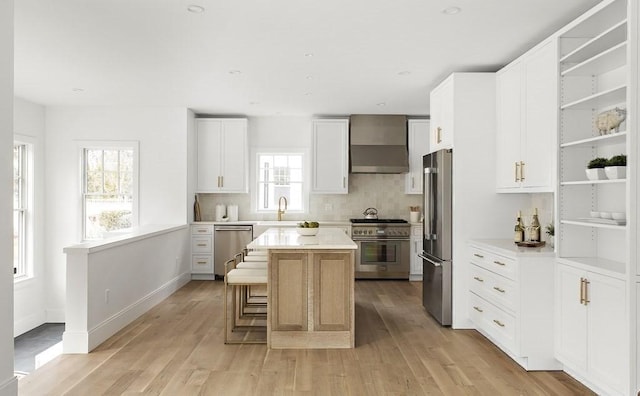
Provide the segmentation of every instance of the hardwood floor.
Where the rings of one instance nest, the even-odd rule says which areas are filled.
[[[441,328],[424,310],[421,304],[421,283],[401,281],[356,281],[356,348],[349,350],[268,350],[265,345],[224,345],[223,340],[222,296],[223,282],[192,281],[167,299],[87,355],[63,355],[19,381],[19,395],[128,395],[145,394],[168,395],[501,395],[587,395],[594,394],[563,372],[526,372],[476,331]]]

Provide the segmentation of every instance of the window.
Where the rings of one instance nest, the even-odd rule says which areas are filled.
[[[32,273],[28,257],[28,249],[31,244],[29,243],[30,215],[30,190],[32,187],[32,177],[29,157],[31,152],[31,146],[24,143],[14,142],[13,159],[13,205],[14,209],[13,220],[13,229],[14,275],[15,279],[23,278],[28,276]]]
[[[135,208],[137,185],[137,147],[117,147],[83,148],[83,238],[87,240],[92,239],[100,239],[107,233],[118,231],[128,231],[133,226],[137,224],[137,214]]]
[[[287,211],[301,212],[304,211],[303,157],[303,153],[288,153],[284,154],[262,153],[257,153],[258,164],[257,191],[256,195],[258,212],[272,212],[278,210],[278,202],[280,197],[285,197],[287,200]]]

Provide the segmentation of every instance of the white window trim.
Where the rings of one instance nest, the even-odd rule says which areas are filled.
[[[79,222],[79,231],[78,240],[85,241],[84,237],[85,233],[84,210],[84,152],[85,149],[99,149],[103,150],[107,149],[120,149],[129,148],[133,149],[133,171],[132,194],[132,228],[139,226],[139,171],[140,167],[139,160],[139,141],[125,141],[119,140],[115,141],[105,140],[86,140],[84,141],[77,141],[78,162],[79,166],[78,176],[79,184],[79,211],[80,215]]]
[[[311,169],[310,151],[308,148],[300,147],[274,148],[266,147],[255,147],[251,149],[251,168],[254,171],[250,173],[250,187],[251,210],[252,214],[261,215],[276,214],[278,210],[258,210],[257,205],[258,195],[258,180],[259,166],[258,155],[265,154],[271,155],[276,154],[283,154],[287,155],[296,154],[302,154],[303,158],[303,185],[302,210],[287,210],[288,213],[304,214],[308,213],[309,207],[310,188],[311,180]]]
[[[26,145],[25,156],[26,154],[25,165],[25,170],[27,181],[27,185],[25,225],[24,256],[25,274],[23,275],[14,277],[14,283],[22,282],[31,279],[35,277],[35,268],[34,253],[35,245],[34,241],[35,235],[35,191],[35,160],[36,140],[32,137],[24,135],[14,134],[14,144],[22,144]]]

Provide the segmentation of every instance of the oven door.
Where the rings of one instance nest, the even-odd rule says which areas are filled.
[[[409,240],[355,240],[358,247],[356,251],[355,278],[366,279],[390,278],[393,279],[409,279],[409,274],[410,262]]]

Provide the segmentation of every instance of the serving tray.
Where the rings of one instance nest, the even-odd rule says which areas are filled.
[[[517,245],[521,247],[540,247],[545,246],[546,242],[544,241],[537,242],[535,241],[523,241],[521,242],[515,242],[516,244]]]

